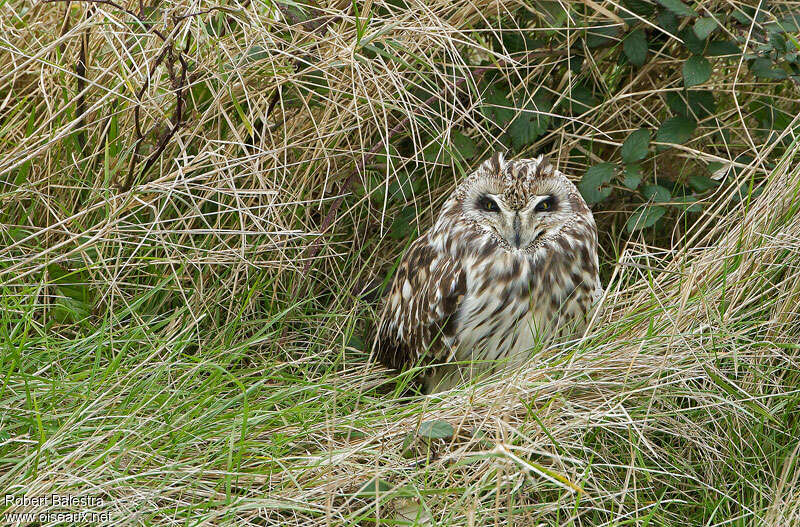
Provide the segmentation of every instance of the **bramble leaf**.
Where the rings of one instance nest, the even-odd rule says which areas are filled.
[[[445,421],[439,420],[435,420],[431,421],[421,422],[418,432],[420,436],[432,439],[446,439],[452,437],[455,433],[452,425]]]
[[[645,17],[651,15],[655,10],[654,5],[644,0],[624,0],[622,2],[627,9],[636,14]]]
[[[626,223],[626,230],[630,233],[652,226],[666,213],[666,208],[662,206],[653,206],[643,205],[632,214],[628,219]]]
[[[456,150],[459,152],[464,159],[470,159],[475,156],[477,152],[477,148],[474,142],[466,135],[458,131],[451,131],[451,141]]]
[[[696,11],[679,0],[658,0],[658,4],[659,3],[666,8],[677,15],[682,16],[697,16]]]
[[[702,84],[710,78],[712,71],[712,67],[709,61],[705,58],[698,55],[694,55],[685,62],[682,69],[684,81],[686,88]]]
[[[508,129],[508,133],[512,141],[513,146],[518,150],[532,143],[539,137],[545,133],[550,122],[550,116],[546,114],[551,111],[552,103],[549,98],[540,92],[535,95],[518,114],[514,119]]]
[[[773,68],[773,62],[766,58],[759,58],[754,60],[750,66],[750,69],[755,76],[762,78],[778,80],[786,79],[788,76],[784,70],[777,68]]]
[[[648,50],[648,43],[644,29],[639,28],[630,33],[623,42],[623,51],[631,63],[637,66],[642,66],[646,61]]]
[[[671,198],[671,194],[669,190],[664,187],[660,185],[655,184],[646,186],[642,189],[642,193],[646,199],[651,200],[655,202],[668,202]]]
[[[683,116],[676,116],[664,121],[657,132],[656,137],[656,142],[679,144],[683,144],[689,140],[697,127],[696,121]]]
[[[626,165],[624,172],[625,178],[624,176],[623,185],[630,190],[636,190],[641,183],[642,179],[641,173],[641,169],[638,163]]]
[[[357,491],[356,496],[361,497],[372,497],[378,495],[387,493],[392,490],[391,484],[378,478],[372,478]]]
[[[722,40],[724,41],[713,41],[708,44],[705,53],[708,56],[720,56],[739,55],[741,52],[740,48],[732,41]]]
[[[688,182],[689,186],[696,192],[700,194],[717,187],[720,183],[710,178],[705,176],[694,175],[689,177]]]
[[[625,163],[632,163],[640,161],[646,157],[648,152],[648,148],[650,141],[650,131],[644,128],[635,131],[628,136],[621,148],[621,157]]]
[[[717,21],[712,17],[702,17],[697,20],[694,24],[693,29],[698,38],[702,40],[706,39],[718,26]]]
[[[614,178],[615,166],[610,163],[603,163],[593,166],[588,169],[579,183],[578,187],[587,204],[592,205],[600,202],[607,198],[611,193],[611,188],[606,185]]]

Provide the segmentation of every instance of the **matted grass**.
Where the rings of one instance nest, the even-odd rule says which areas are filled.
[[[670,112],[666,94],[683,92],[676,41],[666,37],[650,48],[651,60],[633,73],[619,66],[619,41],[589,50],[585,28],[621,26],[622,3],[581,2],[582,19],[557,17],[541,3],[380,2],[301,8],[294,4],[167,1],[149,5],[96,2],[45,3],[14,0],[0,3],[0,427],[0,493],[27,497],[56,494],[103,499],[88,509],[109,514],[97,523],[119,525],[360,525],[409,523],[408,514],[442,525],[769,525],[800,525],[798,439],[800,430],[800,155],[795,134],[797,90],[789,81],[779,88],[750,75],[742,60],[717,61],[708,87],[718,96],[715,113],[701,117],[692,139],[668,149],[663,143],[642,165],[647,180],[679,182],[717,161],[731,167],[719,186],[699,196],[699,213],[673,206],[658,227],[629,234],[623,225],[640,204],[616,182],[614,198],[597,206],[606,296],[585,338],[544,349],[511,379],[486,379],[434,397],[408,395],[404,381],[369,361],[369,338],[378,306],[358,296],[366,285],[385,278],[415,231],[426,228],[453,184],[495,148],[509,148],[487,116],[505,108],[487,103],[493,83],[511,84],[515,112],[543,88],[552,101],[548,130],[514,155],[547,154],[576,181],[589,166],[611,159],[632,130],[657,127]],[[535,47],[521,54],[491,43],[510,35],[533,38],[563,35],[565,47]],[[764,97],[790,115],[790,125],[767,134],[756,116]],[[455,434],[427,441],[416,433],[421,423],[449,423]],[[758,48],[761,21],[742,34],[746,51]],[[2,520],[32,508],[0,502]],[[705,1],[696,9],[742,8],[749,4]],[[587,107],[584,89],[590,83],[598,104]],[[578,53],[587,56],[581,68],[570,66]],[[516,23],[521,8],[531,17]]]

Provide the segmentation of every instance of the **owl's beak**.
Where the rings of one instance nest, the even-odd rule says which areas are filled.
[[[520,248],[521,244],[521,236],[520,232],[521,228],[521,222],[519,212],[516,212],[514,218],[513,222],[514,240],[514,244],[516,248]]]

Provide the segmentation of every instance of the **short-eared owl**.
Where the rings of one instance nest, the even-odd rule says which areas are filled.
[[[434,226],[410,245],[397,270],[384,305],[375,344],[376,358],[389,367],[399,369],[413,365],[431,365],[422,377],[427,392],[447,388],[464,376],[502,364],[518,365],[526,360],[532,347],[579,327],[602,291],[598,274],[597,235],[594,217],[574,185],[544,158],[507,161],[498,152],[461,183],[446,202]]]

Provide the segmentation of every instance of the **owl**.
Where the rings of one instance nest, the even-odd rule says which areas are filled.
[[[598,274],[597,231],[593,215],[575,186],[545,158],[509,160],[497,152],[457,186],[432,227],[412,243],[397,268],[383,306],[373,349],[378,360],[394,370],[421,365],[423,389],[428,393],[447,389],[479,372],[518,367],[530,357],[532,349],[579,330],[585,324],[588,313],[603,292]]]

